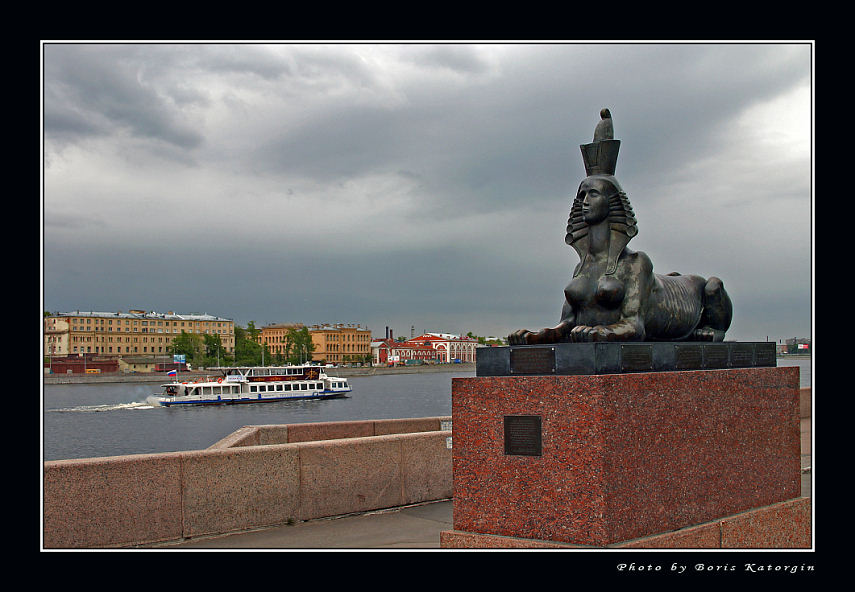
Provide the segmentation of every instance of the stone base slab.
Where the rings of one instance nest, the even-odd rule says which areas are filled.
[[[679,371],[763,367],[775,367],[777,363],[775,342],[592,342],[588,343],[565,343],[541,345],[527,345],[478,348],[476,352],[476,376],[569,375],[590,375],[641,372]]]
[[[705,523],[677,530],[607,545],[600,548],[623,549],[802,549],[811,548],[811,497],[802,497],[741,513]],[[440,533],[440,547],[448,549],[573,549],[598,548],[588,545],[579,545],[553,541],[448,530]]]

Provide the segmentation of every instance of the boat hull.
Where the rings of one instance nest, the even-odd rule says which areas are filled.
[[[227,405],[313,399],[343,398],[353,390],[345,378],[327,376],[320,367],[313,364],[295,366],[227,367],[217,368],[224,375],[216,380],[210,379],[187,382],[173,382],[162,385],[165,391],[149,400],[153,403],[168,407],[183,405]]]
[[[351,391],[323,391],[304,395],[257,397],[253,398],[247,397],[207,398],[187,398],[179,397],[171,398],[160,396],[156,397],[158,404],[165,407],[180,406],[207,405],[207,406],[263,403],[296,400],[310,400],[340,398],[347,397]]]

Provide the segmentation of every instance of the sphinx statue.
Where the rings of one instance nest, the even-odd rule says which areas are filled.
[[[614,137],[614,125],[609,109],[603,109],[592,143],[580,145],[587,176],[581,183],[573,201],[566,230],[565,242],[575,249],[580,259],[565,289],[560,321],[556,326],[536,331],[518,330],[508,336],[509,345],[604,341],[722,341],[732,319],[732,304],[720,278],[670,273],[666,275],[654,274],[651,259],[643,252],[633,252],[626,245],[638,233],[635,215],[626,194],[614,176],[620,144]]]

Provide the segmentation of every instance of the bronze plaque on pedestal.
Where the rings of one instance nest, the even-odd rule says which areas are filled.
[[[510,374],[543,375],[556,374],[555,347],[523,347],[523,348],[510,348]]]
[[[514,416],[504,416],[504,455],[542,456],[542,433],[540,416]]]
[[[703,356],[704,362],[704,369],[723,369],[728,367],[729,353],[727,347],[704,346]]]
[[[653,370],[652,345],[636,345],[621,345],[621,370],[626,372],[639,371],[649,371]]]
[[[702,368],[702,353],[701,346],[697,345],[678,345],[674,347],[675,355],[675,370],[694,370]]]

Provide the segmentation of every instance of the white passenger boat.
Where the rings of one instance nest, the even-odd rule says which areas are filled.
[[[304,364],[300,365],[253,367],[228,367],[218,368],[222,375],[217,378],[192,381],[175,381],[163,385],[163,392],[153,396],[157,403],[164,406],[187,405],[216,405],[267,402],[300,399],[322,399],[346,396],[352,389],[346,378],[328,377],[321,366]]]

